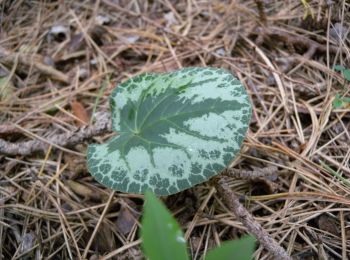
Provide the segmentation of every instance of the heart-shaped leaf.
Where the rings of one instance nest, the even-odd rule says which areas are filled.
[[[144,74],[132,78],[119,85],[113,92],[110,99],[113,130],[119,134],[111,139],[106,143],[89,145],[88,150],[88,168],[98,181],[115,190],[132,193],[143,193],[147,190],[151,190],[158,195],[170,195],[191,187],[206,180],[222,171],[234,158],[239,151],[247,130],[251,115],[251,105],[247,94],[241,83],[231,74],[225,70],[216,68],[186,68],[171,73],[159,74]]]

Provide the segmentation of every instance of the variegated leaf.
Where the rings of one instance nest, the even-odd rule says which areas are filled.
[[[132,78],[119,85],[113,92],[110,99],[112,114],[113,130],[119,134],[104,144],[93,144],[88,146],[88,169],[99,182],[115,190],[132,193],[143,193],[147,190],[151,190],[159,195],[166,195],[173,194],[207,180],[221,171],[231,162],[239,151],[250,121],[251,113],[251,105],[247,94],[241,83],[231,74],[225,70],[216,68],[186,68],[171,73],[159,74],[144,74]]]

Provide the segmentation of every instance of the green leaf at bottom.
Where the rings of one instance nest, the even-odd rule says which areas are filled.
[[[251,260],[252,258],[253,252],[254,254],[255,241],[254,237],[250,236],[246,236],[238,240],[229,241],[222,244],[221,246],[214,249],[209,252],[205,258],[205,260],[236,260],[234,259],[241,260]]]
[[[186,246],[186,242],[182,232],[178,224],[162,203],[158,200],[154,194],[150,192],[146,192],[145,196],[146,198],[142,223],[141,236],[144,254],[151,260],[162,260],[166,259],[179,260],[185,260],[189,259]]]

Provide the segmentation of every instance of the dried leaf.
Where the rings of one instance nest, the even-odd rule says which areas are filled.
[[[122,234],[126,235],[130,233],[138,218],[138,215],[130,210],[129,207],[135,208],[136,206],[132,201],[128,201],[128,204],[133,204],[128,206],[123,204],[120,210],[118,218],[116,222],[116,224],[118,228]]]
[[[69,52],[74,52],[83,49],[83,48],[86,43],[83,36],[84,36],[83,33],[78,33],[73,35],[67,45],[67,48]]]
[[[10,77],[3,77],[1,78],[0,79],[0,101],[7,101],[13,98],[14,96],[15,87],[14,86],[12,82],[9,78]]]
[[[80,126],[87,125],[90,119],[87,112],[84,107],[80,102],[76,101],[72,101],[70,104],[72,109],[73,115],[74,115],[80,120],[77,120],[77,125]]]
[[[336,222],[333,218],[328,216],[329,215],[321,215],[318,220],[318,223],[319,229],[323,230],[332,234],[337,235],[339,234],[339,231],[338,226]]]
[[[70,188],[77,194],[87,199],[99,200],[100,198],[99,194],[95,191],[87,186],[77,182],[70,180],[68,180],[67,183]]]
[[[84,175],[85,172],[87,172],[87,168],[86,166],[85,159],[75,155],[69,154],[65,154],[64,156],[64,160],[67,164],[68,162],[68,172],[66,175],[68,178],[69,179],[73,180]]]
[[[20,253],[24,253],[26,252],[34,246],[36,239],[36,238],[35,234],[31,231],[31,232],[24,234],[23,238],[22,236],[22,241],[20,249]]]
[[[110,226],[104,223],[102,223],[97,234],[94,244],[99,250],[100,253],[103,253],[110,252],[116,248],[117,247],[116,244],[114,237],[113,232]]]
[[[89,34],[95,43],[99,46],[103,45],[105,39],[108,34],[108,31],[102,26],[96,25],[89,30]]]

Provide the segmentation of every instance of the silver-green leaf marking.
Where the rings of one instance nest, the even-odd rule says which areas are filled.
[[[207,180],[221,171],[231,162],[239,151],[249,124],[251,113],[251,105],[247,94],[243,86],[232,74],[225,70],[216,68],[186,68],[171,73],[159,74],[144,74],[132,78],[119,85],[112,93],[110,100],[113,130],[119,134],[104,144],[93,144],[88,146],[88,169],[99,182],[115,190],[132,193],[143,193],[148,189],[159,195],[170,195],[191,187]]]

